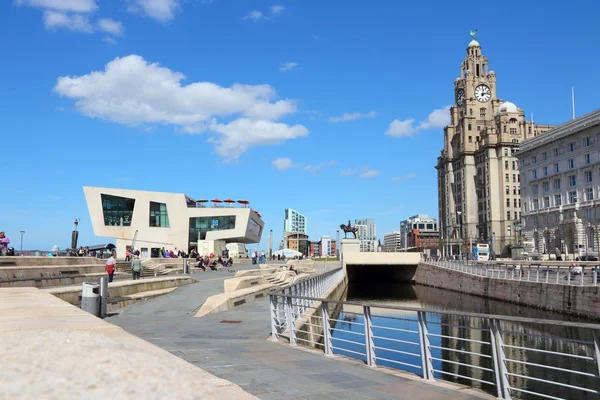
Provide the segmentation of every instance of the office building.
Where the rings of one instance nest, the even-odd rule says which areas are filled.
[[[286,240],[285,238],[286,248],[288,248],[299,252],[308,257],[310,248],[310,243],[308,235],[302,233],[296,232],[285,232]]]
[[[402,236],[400,231],[394,231],[384,235],[384,239],[383,250],[385,252],[400,252],[402,249]]]
[[[555,254],[557,247],[561,253],[581,255],[586,252],[597,254],[600,241],[600,168],[600,109],[559,126],[540,136],[524,141],[517,155],[520,164],[522,211],[522,218],[515,221],[518,229],[521,223],[521,232],[515,232],[515,226],[507,225],[505,235],[515,235],[515,241],[531,244],[532,252],[540,254]]]
[[[332,240],[331,236],[322,236],[318,242],[310,242],[310,257],[337,257],[337,244],[336,240]]]
[[[498,253],[514,239],[508,232],[508,228],[520,211],[519,176],[518,164],[515,154],[521,142],[551,129],[551,125],[539,125],[526,120],[524,111],[511,102],[501,100],[497,95],[496,73],[489,69],[489,61],[482,53],[481,45],[475,40],[471,40],[466,50],[467,55],[460,67],[460,77],[454,81],[454,105],[450,107],[450,124],[444,128],[444,147],[437,161],[440,232],[445,254],[457,254],[463,250],[470,237],[488,244],[494,235],[498,248],[491,250]]]
[[[416,247],[421,247],[427,243],[427,247],[432,247],[431,243],[431,239],[435,238],[435,239],[439,238],[439,231],[437,219],[429,216],[426,214],[418,214],[408,218],[400,223],[401,247],[402,251],[406,251]]]
[[[376,225],[373,219],[366,218],[368,219],[356,219],[354,222],[357,229],[357,237],[360,241],[360,252],[377,252],[378,244],[376,234]]]
[[[296,232],[300,233],[307,234],[307,220],[305,216],[297,211],[290,208],[286,208],[284,214],[284,225],[283,232]]]
[[[110,237],[116,239],[116,248],[118,256],[123,257],[127,248],[139,249],[143,258],[157,256],[161,249],[172,250],[181,250],[187,253],[193,248],[197,248],[200,253],[220,253],[227,243],[259,243],[264,225],[259,213],[249,207],[246,200],[235,201],[227,199],[226,203],[214,198],[213,206],[206,207],[207,200],[196,200],[184,194],[91,187],[83,187],[84,192],[95,236]],[[235,207],[235,202],[241,206]]]

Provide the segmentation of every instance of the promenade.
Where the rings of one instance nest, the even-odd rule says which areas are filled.
[[[398,372],[390,373],[371,369],[356,361],[340,358],[329,358],[320,353],[286,346],[267,340],[270,334],[269,309],[268,297],[249,303],[228,311],[199,318],[192,317],[206,299],[213,294],[223,293],[223,280],[234,275],[230,272],[224,271],[192,273],[198,283],[179,288],[173,293],[121,309],[118,314],[107,318],[108,322],[118,325],[127,331],[154,344],[219,377],[237,384],[244,390],[262,399],[392,399],[453,400],[493,398],[483,393],[466,388],[460,388],[444,382],[428,383],[415,376]],[[250,264],[236,265],[236,270],[253,268]]]

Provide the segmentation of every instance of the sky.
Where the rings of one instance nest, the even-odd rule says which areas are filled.
[[[539,123],[562,124],[571,118],[571,87],[575,88],[576,115],[582,115],[598,108],[600,49],[600,27],[595,20],[600,6],[593,0],[529,2],[512,1],[480,3],[470,16],[468,7],[445,1],[402,2],[398,1],[126,0],[4,0],[0,2],[0,35],[2,39],[0,130],[4,182],[0,186],[0,227],[19,249],[19,231],[25,230],[23,249],[48,249],[54,245],[68,248],[74,219],[80,219],[80,245],[105,243],[107,239],[94,236],[82,186],[94,186],[185,193],[195,198],[245,198],[260,212],[266,224],[261,245],[265,249],[269,230],[273,229],[275,246],[282,234],[284,209],[290,207],[307,215],[310,239],[334,234],[341,223],[360,218],[375,218],[378,236],[398,229],[400,221],[418,213],[437,216],[437,176],[434,166],[443,146],[443,128],[449,121],[448,107],[454,102],[453,82],[459,75],[471,29],[478,29],[477,39],[497,76],[498,97],[515,103]]]

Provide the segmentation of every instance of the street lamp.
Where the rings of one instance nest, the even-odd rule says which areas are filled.
[[[23,237],[25,233],[25,232],[26,231],[22,230],[20,232],[21,239],[20,246],[20,253],[22,257],[23,254]]]

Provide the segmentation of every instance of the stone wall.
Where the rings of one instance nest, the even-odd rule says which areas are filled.
[[[511,280],[483,277],[420,262],[413,280],[417,284],[450,290],[532,307],[594,319],[600,319],[600,286],[585,286]]]

